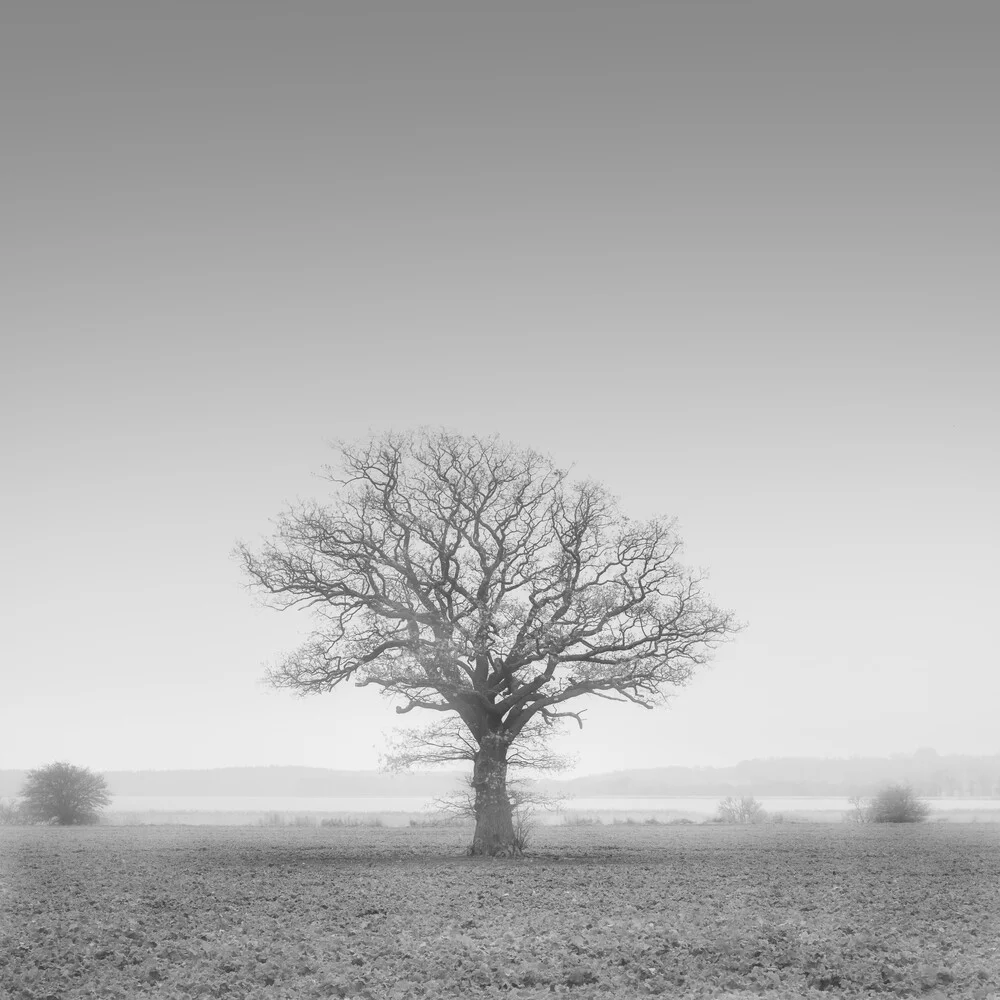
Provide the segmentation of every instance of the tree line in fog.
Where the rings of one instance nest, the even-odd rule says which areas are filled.
[[[1000,795],[1000,756],[937,755],[933,750],[921,750],[914,754],[898,754],[890,757],[818,758],[777,758],[745,761],[731,767],[673,767],[624,771],[567,779],[539,780],[539,790],[585,797],[620,795],[645,796],[724,795],[746,793],[761,796],[831,796],[870,795],[886,783],[908,783],[918,795],[929,797],[987,797]],[[297,767],[261,767],[198,770],[110,771],[103,773],[112,795],[145,796],[186,795],[328,797],[416,797],[445,795],[461,785],[467,776],[458,770],[404,774]],[[0,797],[17,796],[26,776],[24,770],[0,770]]]

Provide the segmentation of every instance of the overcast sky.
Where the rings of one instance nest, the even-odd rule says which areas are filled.
[[[304,700],[262,686],[263,666],[296,646],[308,623],[255,605],[230,554],[236,540],[258,540],[290,499],[321,495],[329,440],[427,424],[503,436],[608,484],[632,515],[676,514],[690,564],[710,570],[710,594],[749,626],[665,711],[593,704],[587,727],[567,740],[579,773],[667,764],[726,764],[757,756],[884,754],[933,745],[939,752],[1000,753],[997,629],[1000,172],[996,4],[963,2],[398,4],[361,3],[10,4],[0,16],[0,267],[3,571],[0,575],[0,767],[33,767],[59,758],[103,770],[281,764],[373,769],[395,717],[377,694],[352,689]]]

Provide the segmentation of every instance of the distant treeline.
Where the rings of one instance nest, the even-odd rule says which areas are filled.
[[[908,755],[899,754],[886,758],[781,758],[745,761],[727,768],[695,768],[673,767],[624,771],[565,780],[549,779],[537,782],[542,791],[579,797],[632,796],[674,796],[751,794],[757,796],[831,796],[868,795],[887,783],[909,783],[919,795],[930,797],[1000,797],[1000,756],[941,756],[929,749]],[[458,789],[467,778],[465,772],[453,771],[404,774],[297,767],[263,767],[159,771],[104,771],[111,794],[135,796],[438,797]],[[25,771],[0,770],[0,797],[16,797],[24,781]]]
[[[199,770],[103,771],[111,794],[126,796],[201,796],[378,797],[417,797],[445,795],[457,789],[464,776],[456,772],[418,773],[402,775],[368,771],[355,771],[289,766],[239,767]],[[15,796],[20,788],[26,771],[0,770],[0,797]]]
[[[689,768],[673,767],[626,771],[562,781],[540,782],[542,786],[554,792],[563,791],[582,797],[620,795],[639,796],[751,794],[757,796],[831,796],[870,795],[889,782],[910,784],[918,795],[930,797],[1000,797],[1000,754],[992,756],[939,755],[932,750],[921,750],[914,754],[898,754],[887,758],[861,757],[842,759],[820,758],[782,758],[749,760],[727,768]]]

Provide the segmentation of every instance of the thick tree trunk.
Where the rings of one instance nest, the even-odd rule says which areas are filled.
[[[470,854],[491,856],[516,853],[517,847],[515,843],[512,810],[507,791],[507,775],[506,746],[500,739],[484,741],[475,758],[472,784],[475,794],[475,809],[476,827]]]

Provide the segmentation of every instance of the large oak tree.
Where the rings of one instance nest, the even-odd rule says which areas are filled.
[[[410,434],[388,433],[355,445],[339,445],[340,467],[324,470],[333,494],[329,502],[299,502],[278,519],[275,537],[256,550],[242,544],[236,549],[252,584],[276,606],[311,608],[316,625],[308,642],[268,673],[273,684],[302,693],[329,692],[344,681],[376,686],[398,702],[396,712],[420,710],[442,714],[465,739],[461,752],[471,749],[476,822],[472,853],[510,851],[514,837],[506,774],[522,740],[536,740],[539,726],[570,717],[582,725],[580,700],[591,695],[653,708],[687,680],[738,627],[731,613],[717,609],[703,594],[701,578],[677,561],[681,547],[672,519],[630,520],[605,488],[594,482],[574,482],[547,457],[488,438],[423,429]]]

